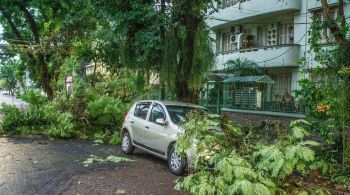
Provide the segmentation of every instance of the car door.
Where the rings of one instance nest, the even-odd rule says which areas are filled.
[[[167,118],[163,106],[157,103],[153,103],[152,108],[149,115],[148,121],[146,127],[147,128],[144,134],[143,133],[144,139],[144,143],[147,147],[147,149],[164,156],[166,151],[165,151],[169,143],[169,139],[171,132],[172,134],[171,128],[167,125],[161,125],[156,123],[157,118],[158,119],[164,119],[166,122]]]
[[[133,140],[134,144],[141,146],[143,145],[143,135],[146,129],[145,128],[146,120],[151,106],[151,102],[140,102],[136,104],[134,112],[130,120],[130,125],[132,129],[133,136]]]

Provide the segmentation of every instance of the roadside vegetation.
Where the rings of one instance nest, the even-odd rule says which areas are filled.
[[[342,185],[340,187],[338,182],[331,180],[330,172],[332,171],[326,162],[319,159],[317,154],[323,146],[310,132],[313,125],[305,120],[298,120],[291,123],[289,127],[284,127],[284,125],[278,121],[269,124],[265,124],[264,128],[253,128],[249,126],[240,126],[231,121],[224,116],[205,115],[198,113],[192,113],[189,117],[189,122],[182,127],[186,129],[176,144],[176,149],[183,154],[189,149],[195,145],[197,149],[197,154],[191,163],[192,167],[188,176],[186,176],[182,182],[178,182],[176,188],[187,191],[194,194],[327,194],[331,193],[326,189],[345,191],[350,187],[349,185]]]
[[[92,138],[101,142],[107,141],[111,144],[120,144],[119,132],[123,117],[136,97],[146,94],[142,90],[132,86],[137,86],[137,76],[132,77],[127,70],[121,70],[118,76],[113,75],[113,79],[107,79],[101,82],[94,83],[93,88],[89,82],[83,79],[76,79],[73,85],[72,94],[64,90],[57,93],[53,100],[49,100],[45,97],[41,95],[39,90],[31,90],[19,97],[29,103],[28,111],[23,112],[14,106],[7,105],[3,105],[2,111],[4,115],[1,127],[5,133],[16,134],[20,134],[41,133],[46,134],[51,138],[68,138],[72,137],[81,138]]]

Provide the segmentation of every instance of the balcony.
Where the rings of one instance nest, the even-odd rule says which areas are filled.
[[[232,2],[226,1],[223,7],[222,5],[218,12],[214,12],[214,13],[210,15],[210,19],[208,20],[208,24],[211,28],[216,29],[221,28],[230,24],[233,23],[249,22],[253,19],[255,20],[260,18],[277,16],[281,14],[286,14],[295,12],[301,10],[301,0],[287,0],[283,1],[271,0],[244,0],[242,1],[232,0]]]
[[[216,61],[217,69],[219,70],[224,68],[224,65],[228,60],[233,59],[242,58],[246,58],[255,62],[257,62],[259,66],[267,68],[280,67],[294,67],[298,66],[298,62],[300,54],[300,45],[294,44],[288,44],[284,45],[278,45],[255,48],[244,49],[227,51],[217,53]]]

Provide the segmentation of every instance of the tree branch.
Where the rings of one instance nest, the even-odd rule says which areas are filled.
[[[39,44],[40,42],[40,36],[37,24],[35,21],[33,16],[28,10],[25,6],[24,4],[20,5],[19,4],[19,9],[23,12],[26,19],[29,25],[31,30],[34,37],[35,43]]]
[[[327,28],[329,28],[331,32],[335,37],[336,42],[341,43],[342,43],[346,42],[346,38],[341,31],[341,30],[343,26],[339,26],[335,20],[330,16],[330,7],[328,3],[328,0],[321,0],[321,2],[323,9],[323,15],[325,19],[326,25],[327,23]],[[339,6],[338,4],[339,13],[340,17],[342,17],[345,21],[344,12],[344,7],[343,9],[344,4],[343,0],[339,0]],[[342,25],[346,22],[342,21],[341,25]]]
[[[23,38],[16,26],[12,20],[10,14],[7,12],[1,7],[0,6],[0,11],[5,18],[11,29],[15,35],[18,40],[18,41],[15,42],[20,42],[22,44],[28,44],[27,42],[23,42]]]
[[[15,35],[18,40],[14,41],[13,41],[15,45],[18,44],[27,45],[31,45],[28,42],[24,41],[24,39],[20,32],[17,28],[13,21],[12,20],[11,15],[7,12],[1,7],[0,8],[0,12],[2,13],[11,29]],[[35,62],[36,60],[33,54],[27,51],[26,52],[26,53],[29,57],[31,60]]]

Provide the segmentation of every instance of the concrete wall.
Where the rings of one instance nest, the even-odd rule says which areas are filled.
[[[221,108],[221,113],[230,117],[230,119],[231,119],[239,124],[251,124],[256,127],[257,126],[262,125],[260,124],[264,121],[277,121],[275,120],[282,121],[285,125],[289,125],[291,121],[299,119],[304,119],[306,115],[302,114],[282,113],[271,112],[261,111],[245,110],[229,109],[223,108],[222,110]]]

